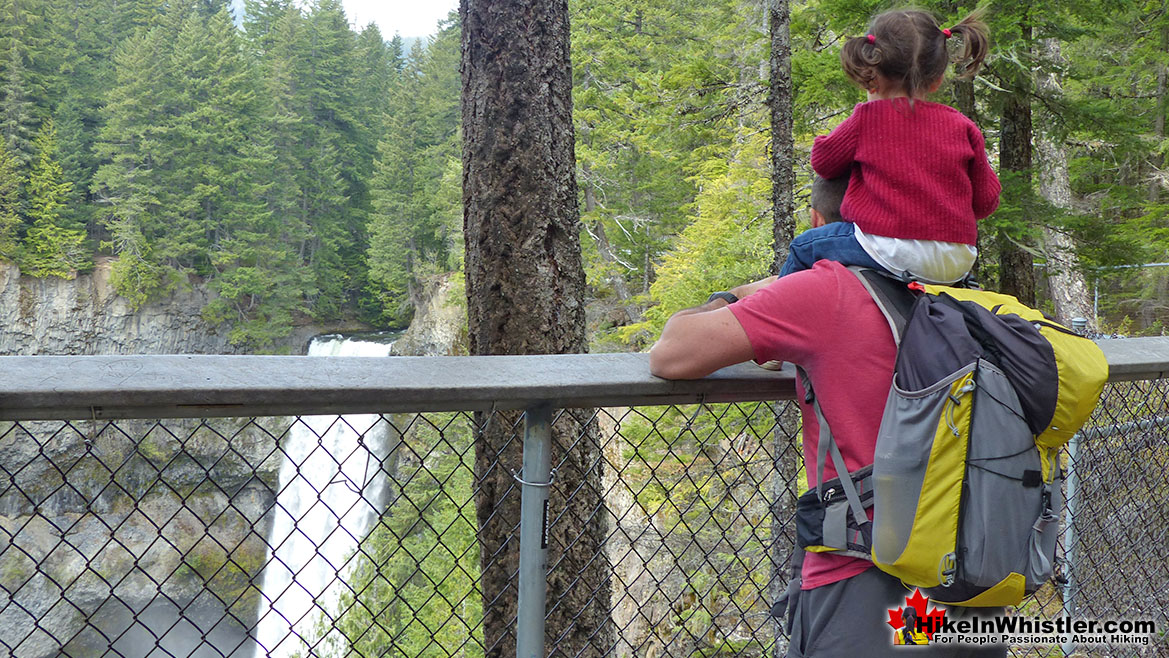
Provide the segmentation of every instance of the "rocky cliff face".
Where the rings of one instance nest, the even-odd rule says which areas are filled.
[[[247,643],[245,628],[255,622],[260,571],[267,555],[266,540],[282,456],[277,448],[292,419],[254,419],[0,423],[0,630],[0,655],[35,658],[63,655],[105,655],[112,646],[124,656],[147,656],[157,639],[175,655],[186,655],[206,637],[224,655]],[[15,266],[0,263],[0,355],[85,354],[239,353],[228,341],[228,326],[208,326],[199,313],[212,294],[200,285],[134,311],[111,287],[108,263],[75,280],[22,278]],[[301,327],[280,346],[292,354],[304,353],[308,340],[322,328]],[[204,626],[195,631],[188,622],[196,617]]]
[[[408,356],[446,356],[466,353],[467,327],[465,293],[461,277],[453,274],[443,274],[423,282],[421,298],[417,302],[415,316],[409,327],[394,344],[394,354]]]
[[[254,626],[282,455],[278,448],[295,418],[206,419],[0,423],[0,640],[0,654],[24,658],[48,658],[61,655],[151,655],[156,642],[174,655],[188,655],[204,641],[226,656],[251,656],[247,628]],[[111,287],[108,263],[75,280],[22,278],[14,266],[0,263],[0,355],[84,354],[238,353],[228,342],[228,326],[208,326],[199,313],[212,294],[200,285],[134,311]],[[459,353],[466,334],[461,284],[455,277],[446,276],[427,281],[414,323],[395,346],[396,354],[439,355]],[[311,336],[340,328],[300,327],[281,346],[291,353],[304,354]]]
[[[69,280],[53,277],[42,279],[21,276],[18,268],[10,263],[0,263],[0,355],[66,354],[71,355],[111,354],[234,354],[242,351],[228,342],[228,325],[211,326],[202,319],[200,312],[213,295],[205,286],[195,285],[166,299],[152,302],[135,311],[126,299],[117,295],[110,281],[109,262],[101,262],[92,273]],[[321,331],[321,327],[305,326],[298,328],[276,348],[303,355],[309,339]]]

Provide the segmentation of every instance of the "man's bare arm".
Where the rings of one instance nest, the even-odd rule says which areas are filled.
[[[650,350],[650,369],[652,374],[668,379],[695,379],[703,377],[723,367],[754,358],[753,348],[739,322],[727,308],[727,301],[716,299],[699,306],[677,312],[667,322],[658,341]],[[738,287],[730,291],[740,299],[773,282],[775,277],[765,279]]]

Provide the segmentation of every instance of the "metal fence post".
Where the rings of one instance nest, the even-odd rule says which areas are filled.
[[[1076,549],[1077,536],[1075,524],[1076,512],[1079,505],[1078,488],[1079,484],[1078,465],[1078,448],[1082,433],[1077,432],[1070,440],[1068,446],[1068,466],[1066,480],[1065,524],[1063,537],[1064,545],[1064,617],[1071,619],[1076,613],[1077,576]],[[1060,646],[1065,656],[1075,652],[1075,643],[1066,643]]]
[[[523,451],[523,472],[519,480],[522,485],[519,570],[518,577],[517,658],[543,658],[545,654],[545,614],[547,583],[548,510],[549,492],[552,479],[551,465],[551,405],[540,403],[526,409]]]

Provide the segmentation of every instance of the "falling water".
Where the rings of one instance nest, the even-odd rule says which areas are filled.
[[[336,611],[347,563],[377,519],[386,481],[385,472],[381,467],[390,450],[386,423],[376,414],[343,416],[305,416],[293,425],[283,443],[285,459],[280,472],[277,498],[268,543],[271,547],[262,580],[255,655],[280,657],[328,655],[329,638],[322,638],[321,615]],[[388,357],[392,343],[346,339],[338,335],[315,338],[309,348],[309,356],[349,356]]]

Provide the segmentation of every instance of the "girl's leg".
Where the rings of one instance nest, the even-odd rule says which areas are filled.
[[[790,245],[788,257],[779,273],[781,277],[796,271],[810,269],[817,260],[827,259],[836,261],[846,265],[854,265],[882,269],[860,245],[856,239],[852,222],[834,222],[807,230],[795,238]]]

